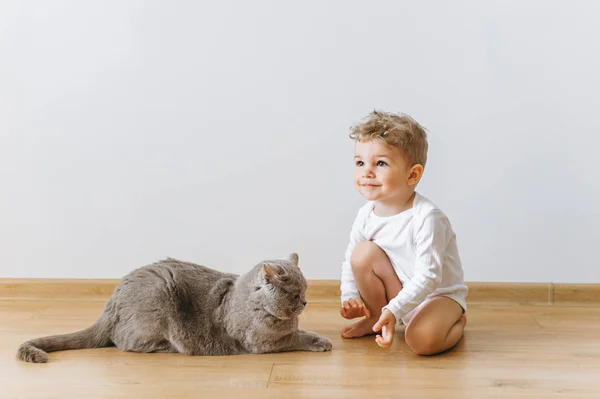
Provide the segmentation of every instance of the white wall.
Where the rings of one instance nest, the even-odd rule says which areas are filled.
[[[348,138],[348,128],[374,108],[410,113],[430,130],[430,162],[419,190],[443,208],[456,228],[467,281],[526,281],[599,282],[600,169],[598,162],[600,119],[597,115],[600,88],[599,1],[456,1],[420,2],[308,1],[297,3],[273,1],[5,1],[0,5],[0,277],[117,278],[133,268],[168,255],[239,273],[261,260],[298,251],[308,279],[337,279],[352,220],[363,200],[352,190],[352,143]]]

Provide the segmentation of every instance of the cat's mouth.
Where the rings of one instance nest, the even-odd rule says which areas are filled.
[[[278,319],[283,320],[287,320],[291,318],[294,314],[294,313],[289,311],[279,310],[272,311],[266,306],[265,305],[264,310],[272,316]]]
[[[293,314],[295,315],[299,315],[303,312],[304,308],[304,306],[298,306],[293,309]]]
[[[271,310],[267,305],[263,308],[270,314],[274,317],[281,320],[287,320],[295,316],[299,316],[303,311],[305,307],[303,306],[297,306],[290,309],[275,309]]]
[[[293,313],[285,312],[281,311],[283,312],[279,312],[279,314],[273,315],[276,317],[281,320],[286,320],[290,319],[293,315]]]

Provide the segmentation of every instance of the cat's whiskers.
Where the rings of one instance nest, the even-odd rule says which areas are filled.
[[[303,320],[307,320],[307,318],[305,312],[303,311],[300,315],[300,316]]]

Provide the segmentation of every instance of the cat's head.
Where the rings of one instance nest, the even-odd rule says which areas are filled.
[[[262,265],[260,280],[260,285],[254,289],[260,291],[261,301],[264,309],[279,319],[288,319],[292,317],[297,316],[303,311],[306,305],[306,293],[307,283],[303,274],[298,265],[298,254],[292,253],[286,259],[266,261]]]

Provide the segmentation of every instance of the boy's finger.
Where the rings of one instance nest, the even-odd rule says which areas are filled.
[[[363,306],[363,312],[366,317],[369,318],[371,317],[370,311],[365,307],[367,306]]]
[[[391,342],[388,329],[385,325],[384,327],[383,325],[381,338],[379,342],[380,346],[386,348],[390,346]]]
[[[386,339],[388,343],[388,346],[391,345],[394,339],[394,325],[390,325],[392,326],[386,327],[387,336]]]
[[[390,347],[390,342],[387,342],[381,335],[377,335],[376,339],[376,343],[382,348],[386,348]]]
[[[375,332],[380,331],[382,327],[381,322],[382,321],[378,321],[378,323],[377,321],[373,327],[373,331]]]
[[[357,303],[354,299],[350,299],[350,303],[353,309],[354,307],[355,309],[358,308],[358,304]]]

